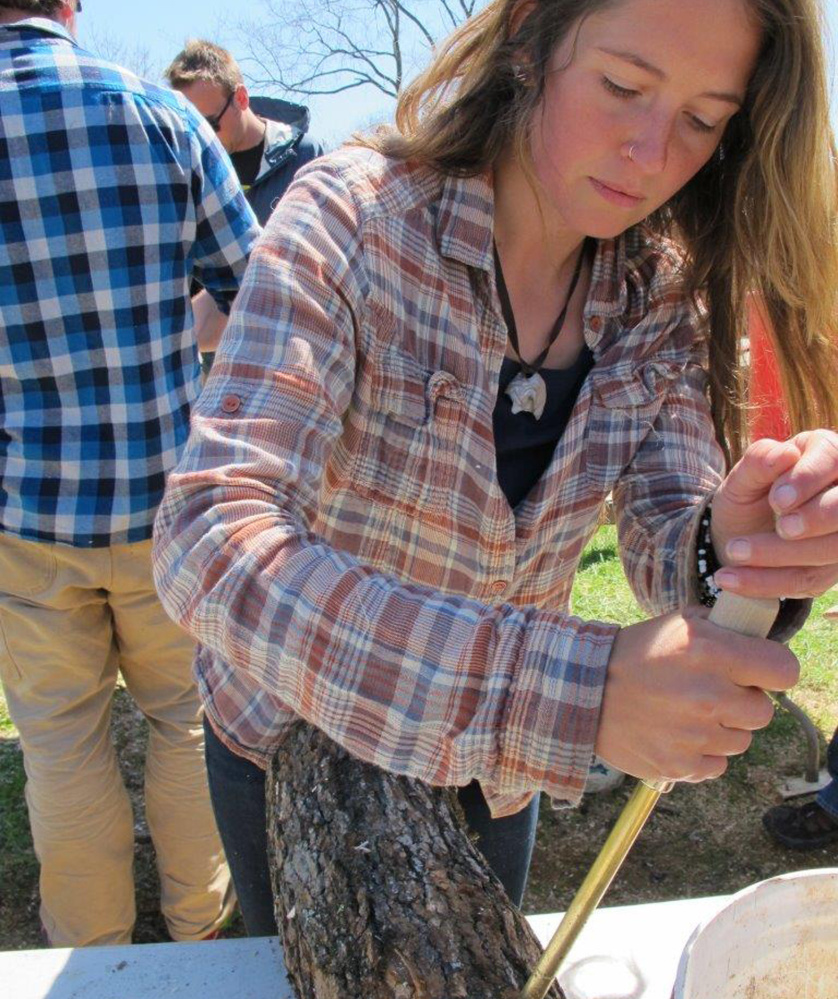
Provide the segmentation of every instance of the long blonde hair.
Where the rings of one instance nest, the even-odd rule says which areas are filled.
[[[835,143],[830,126],[822,15],[817,0],[748,0],[762,28],[763,44],[743,110],[732,118],[715,155],[689,183],[647,220],[655,231],[673,236],[685,247],[688,263],[684,292],[701,296],[709,307],[710,395],[717,435],[729,461],[737,459],[747,441],[748,364],[743,348],[746,296],[756,294],[767,313],[793,432],[818,426],[838,427],[838,180]],[[520,19],[521,0],[496,0],[463,24],[440,48],[429,67],[399,96],[395,127],[360,140],[388,155],[423,163],[448,174],[473,175],[490,169],[504,150],[515,149],[523,164],[528,164],[529,129],[543,93],[547,64],[557,45],[588,15],[619,4],[622,0],[536,0],[513,35],[514,18]]]

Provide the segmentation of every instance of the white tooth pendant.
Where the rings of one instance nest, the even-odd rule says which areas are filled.
[[[523,412],[531,413],[536,420],[540,419],[545,407],[547,396],[546,384],[541,376],[536,372],[528,376],[520,371],[511,381],[504,392],[512,402],[511,410],[513,415]]]

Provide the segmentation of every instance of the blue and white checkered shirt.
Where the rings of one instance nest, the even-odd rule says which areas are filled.
[[[29,539],[95,547],[148,539],[167,475],[176,462],[188,434],[190,409],[199,391],[200,375],[189,294],[191,278],[199,280],[226,311],[238,288],[259,229],[228,159],[206,122],[179,96],[81,50],[64,28],[48,19],[33,18],[0,28],[0,529]]]

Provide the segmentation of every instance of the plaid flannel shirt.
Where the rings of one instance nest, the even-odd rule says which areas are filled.
[[[243,276],[247,255],[260,232],[228,159],[208,125],[180,97],[82,51],[58,23],[38,18],[0,27],[0,529],[31,539],[89,547],[149,539],[167,475],[186,441],[191,406],[200,388],[200,375],[188,289],[191,276],[197,277],[227,312]]]
[[[661,613],[697,599],[693,548],[698,516],[724,465],[711,427],[699,318],[679,290],[679,255],[638,228],[598,245],[583,330],[596,360],[546,473],[513,512],[497,483],[492,416],[507,338],[496,293],[492,254],[492,187],[488,177],[448,178],[356,148],[330,155],[303,169],[279,206],[255,251],[207,386],[198,404],[185,454],[171,477],[156,526],[155,573],[164,605],[201,643],[195,668],[210,720],[229,748],[264,766],[288,722],[304,717],[361,759],[439,785],[461,785],[478,778],[495,815],[517,812],[538,789],[573,803],[583,791],[596,733],[605,673],[616,625],[574,618],[569,607],[573,576],[607,495],[613,488],[619,517],[621,550],[628,576],[647,610]]]

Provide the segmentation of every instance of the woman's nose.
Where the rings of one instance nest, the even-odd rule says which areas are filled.
[[[644,119],[632,140],[627,144],[630,152],[629,158],[645,173],[654,174],[663,172],[667,164],[669,148],[674,124],[670,116],[658,115],[650,116]]]

